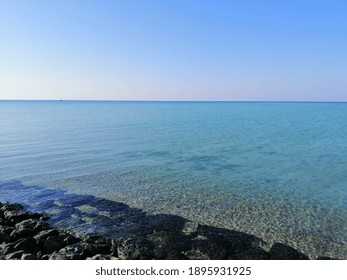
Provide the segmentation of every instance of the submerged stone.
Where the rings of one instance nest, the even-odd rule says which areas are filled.
[[[308,260],[309,258],[308,256],[287,245],[279,243],[275,243],[271,248],[269,252],[270,258],[270,259],[275,260]]]
[[[153,249],[152,247],[153,245],[149,243],[146,239],[140,238],[142,239],[133,239],[129,238],[122,241],[118,244],[117,249],[117,256],[122,260],[134,260],[147,259],[151,259],[151,253]]]

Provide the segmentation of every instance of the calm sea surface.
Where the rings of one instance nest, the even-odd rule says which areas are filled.
[[[347,103],[248,103],[210,102],[96,102],[0,101],[0,201],[5,200],[26,203],[36,209],[44,211],[44,202],[51,199],[56,205],[74,203],[65,201],[62,192],[82,195],[86,194],[125,203],[132,207],[140,208],[150,213],[163,213],[176,214],[200,223],[246,232],[257,236],[270,243],[281,242],[288,244],[313,257],[322,255],[347,259]]]

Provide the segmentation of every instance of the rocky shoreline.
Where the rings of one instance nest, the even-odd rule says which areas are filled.
[[[192,259],[197,260],[201,259],[278,260],[308,260],[309,257],[289,246],[279,243],[274,244],[268,251],[264,249],[264,241],[254,236],[239,232],[192,223],[186,220],[183,229],[181,226],[182,218],[172,215],[164,220],[156,218],[142,230],[130,236],[124,236],[114,239],[93,235],[77,235],[70,232],[52,227],[49,223],[50,218],[43,214],[26,211],[20,203],[0,203],[0,260],[80,260],[84,259],[97,260],[176,259]],[[317,259],[328,259],[323,256]]]

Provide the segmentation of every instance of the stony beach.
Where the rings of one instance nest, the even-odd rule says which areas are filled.
[[[245,233],[207,226],[193,223],[178,216],[170,215],[145,215],[147,225],[137,232],[127,236],[122,236],[116,239],[106,238],[97,235],[77,234],[66,230],[55,228],[50,225],[50,217],[40,213],[29,212],[20,204],[14,203],[0,202],[0,260],[80,260],[84,259],[95,260],[128,260],[151,259],[186,259],[198,260],[202,259],[261,260],[308,260],[309,257],[286,245],[279,243],[274,244],[266,250],[266,244],[261,239]],[[328,259],[323,256],[317,259]]]

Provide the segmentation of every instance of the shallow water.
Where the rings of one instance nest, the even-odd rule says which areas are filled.
[[[86,102],[0,101],[0,182],[3,186],[15,180],[26,186],[34,185],[45,188],[66,190],[70,193],[94,195],[125,203],[152,213],[164,213],[177,214],[201,223],[242,231],[258,236],[270,243],[283,242],[313,257],[322,255],[347,259],[347,103],[269,103],[195,102]],[[0,200],[24,201],[25,197],[16,188],[0,187]],[[41,195],[39,187],[36,196],[38,202],[48,198]]]

